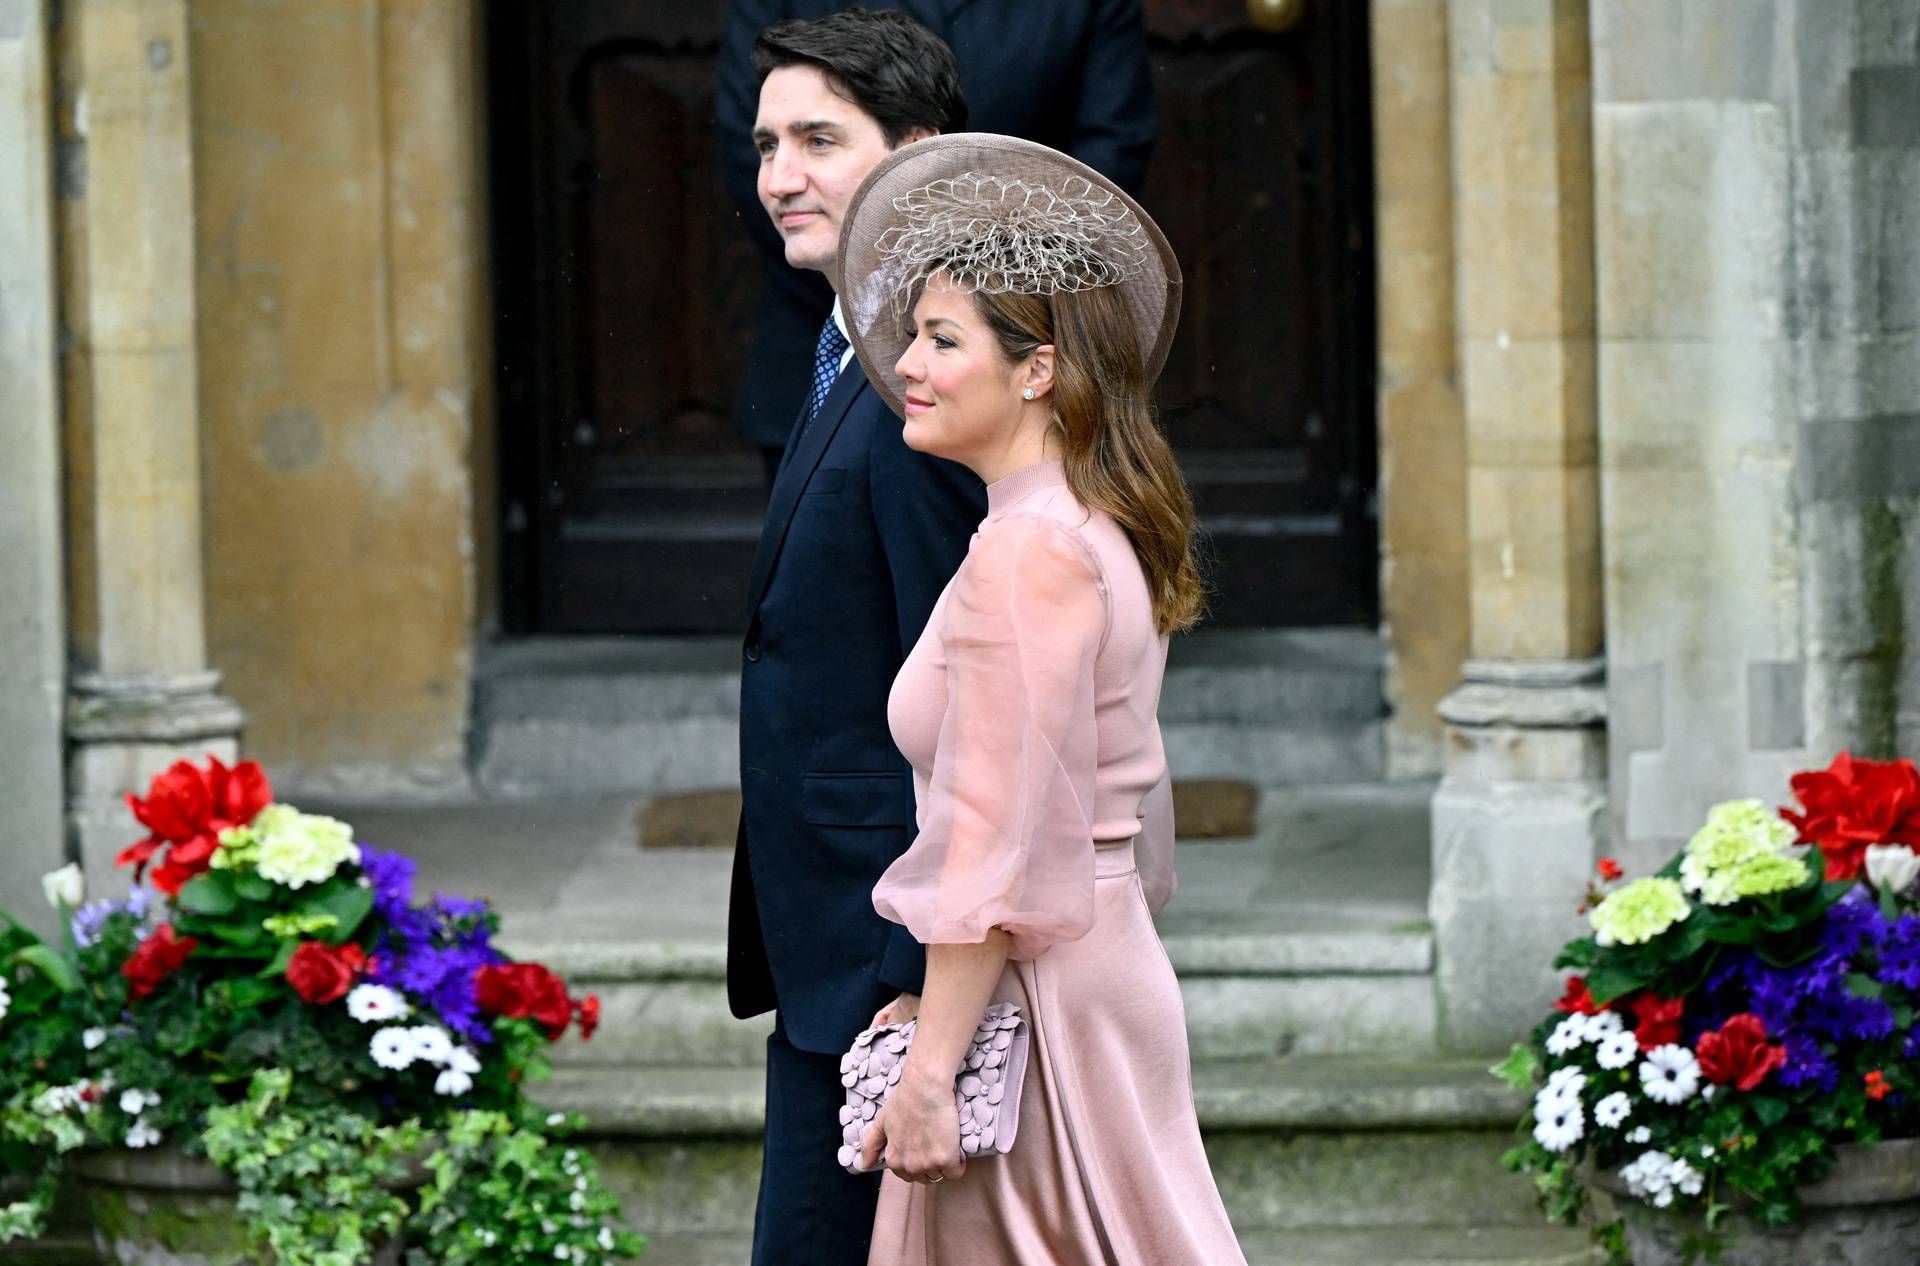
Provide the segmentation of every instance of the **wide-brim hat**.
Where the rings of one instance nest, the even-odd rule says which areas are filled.
[[[1149,384],[1157,378],[1165,363],[1178,319],[1183,282],[1178,262],[1160,229],[1132,197],[1095,169],[1046,146],[1009,135],[954,132],[903,145],[880,161],[855,192],[843,221],[839,249],[840,297],[850,339],[871,383],[895,413],[904,416],[905,387],[894,368],[912,341],[911,306],[930,272],[944,265],[967,288],[1049,294],[1112,285],[1118,288],[1131,314]]]

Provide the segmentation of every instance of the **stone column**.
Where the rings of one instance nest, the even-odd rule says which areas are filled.
[[[62,862],[61,720],[66,648],[59,511],[59,414],[55,330],[47,13],[41,0],[0,3],[0,542],[0,733],[0,841],[0,906],[47,932],[52,927],[36,878]]]
[[[69,808],[88,875],[98,883],[137,829],[120,798],[176,758],[235,754],[242,717],[206,663],[202,558],[201,455],[195,331],[194,209],[186,0],[92,0],[66,6],[58,35],[60,179],[72,635],[76,660],[67,709]]]
[[[1458,680],[1468,641],[1466,449],[1458,375],[1455,311],[1446,0],[1374,0],[1372,35],[1377,241],[1378,382],[1383,636],[1387,647],[1387,694],[1393,710],[1387,731],[1389,776],[1431,776],[1441,769],[1444,732],[1436,707]]]
[[[1533,1024],[1553,994],[1552,956],[1581,927],[1575,913],[1605,825],[1601,585],[1596,458],[1592,246],[1593,201],[1586,0],[1453,0],[1449,13],[1455,212],[1455,274],[1466,407],[1471,652],[1461,685],[1440,704],[1448,728],[1445,775],[1433,803],[1433,919],[1443,1040],[1456,1050],[1501,1048]]]

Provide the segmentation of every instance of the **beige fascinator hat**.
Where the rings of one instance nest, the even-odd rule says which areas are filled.
[[[892,410],[904,417],[904,387],[894,367],[912,341],[912,307],[929,275],[942,269],[964,290],[1047,295],[1117,285],[1131,312],[1149,384],[1162,370],[1177,322],[1182,286],[1180,267],[1162,232],[1137,203],[1104,175],[1063,153],[1024,139],[989,133],[952,133],[904,145],[877,164],[855,193],[844,220],[839,249],[842,305],[852,343],[869,379]]]

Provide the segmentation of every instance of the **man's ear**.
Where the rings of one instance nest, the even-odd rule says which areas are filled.
[[[898,145],[892,148],[897,149],[905,145],[918,141],[928,139],[938,134],[934,131],[924,127],[916,127],[905,134]]]
[[[1036,399],[1042,398],[1049,393],[1053,385],[1055,345],[1042,345],[1031,353],[1024,362],[1024,373],[1021,380],[1022,390],[1032,390]]]

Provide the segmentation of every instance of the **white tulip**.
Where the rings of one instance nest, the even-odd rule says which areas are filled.
[[[77,909],[85,899],[85,878],[79,866],[75,863],[68,864],[42,876],[43,890],[49,905],[59,908],[63,906],[69,910]]]
[[[1906,845],[1874,845],[1866,848],[1865,869],[1869,881],[1882,890],[1898,894],[1906,890],[1920,877],[1920,855]]]

